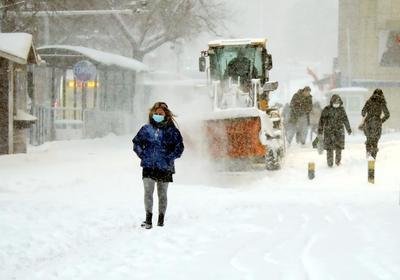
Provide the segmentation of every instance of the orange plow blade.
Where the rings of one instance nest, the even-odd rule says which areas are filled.
[[[206,135],[209,142],[209,151],[212,157],[216,159],[230,158],[234,159],[245,158],[264,157],[266,153],[265,147],[260,143],[259,134],[261,127],[260,119],[257,117],[244,117],[246,118],[241,118],[217,120],[208,120],[206,123]]]

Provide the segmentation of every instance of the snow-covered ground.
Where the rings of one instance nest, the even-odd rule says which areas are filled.
[[[202,158],[188,152],[177,163],[177,175],[169,190],[169,202],[165,227],[146,230],[139,227],[144,217],[141,172],[138,159],[132,153],[131,136],[120,137],[109,136],[102,139],[46,143],[40,147],[30,147],[28,154],[0,156],[0,279],[50,280],[55,279],[206,279],[361,280],[377,279],[400,280],[400,220],[398,160],[400,156],[400,134],[392,134],[383,136],[376,166],[376,185],[367,184],[367,167],[362,136],[352,136],[343,155],[343,165],[329,170],[325,163],[325,155],[319,156],[312,148],[290,147],[283,170],[276,172],[261,171],[229,174],[211,174]],[[316,161],[316,178],[311,181],[307,179],[307,161]]]

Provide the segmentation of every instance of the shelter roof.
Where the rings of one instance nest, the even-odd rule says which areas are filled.
[[[2,57],[19,64],[24,64],[33,63],[37,64],[40,62],[40,58],[37,54],[33,42],[32,35],[27,33],[0,33],[0,57]]]
[[[80,60],[88,59],[99,67],[102,68],[121,68],[132,71],[140,72],[144,72],[148,71],[148,67],[140,61],[120,55],[80,46],[62,45],[48,45],[37,48],[37,49],[42,58],[50,65],[61,67],[71,67]]]
[[[355,92],[359,92],[368,93],[368,89],[363,87],[343,87],[341,88],[335,88],[330,90],[329,92],[334,93],[338,93]]]
[[[263,38],[246,38],[244,39],[226,39],[210,41],[208,45],[210,46],[208,47],[216,47],[230,45],[230,46],[243,45],[257,45],[265,47],[266,45],[267,39]]]

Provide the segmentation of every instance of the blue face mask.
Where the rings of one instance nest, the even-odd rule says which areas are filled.
[[[155,122],[159,123],[163,121],[164,121],[165,117],[166,116],[155,114],[154,115],[153,113],[152,118]]]

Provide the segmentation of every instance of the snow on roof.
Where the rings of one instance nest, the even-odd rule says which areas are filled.
[[[80,46],[60,45],[49,45],[38,48],[38,50],[46,50],[53,49],[73,51],[81,54],[101,64],[108,66],[116,66],[122,68],[139,72],[144,72],[149,70],[147,66],[141,62],[134,59],[119,55],[85,47]]]
[[[14,120],[18,121],[22,121],[33,122],[37,120],[37,117],[34,116],[22,110],[18,109],[17,112],[16,116],[14,116]]]
[[[232,45],[250,45],[252,44],[261,45],[265,46],[267,41],[265,38],[247,38],[243,39],[226,39],[210,41],[208,45],[209,45],[209,47],[217,46]]]
[[[329,91],[332,93],[350,92],[368,92],[368,89],[363,87],[345,87],[341,88],[335,88]]]
[[[39,59],[37,58],[33,44],[32,35],[27,33],[0,33],[0,56],[17,63],[22,64],[27,64],[30,52],[32,51],[35,57],[35,62],[37,63]]]

